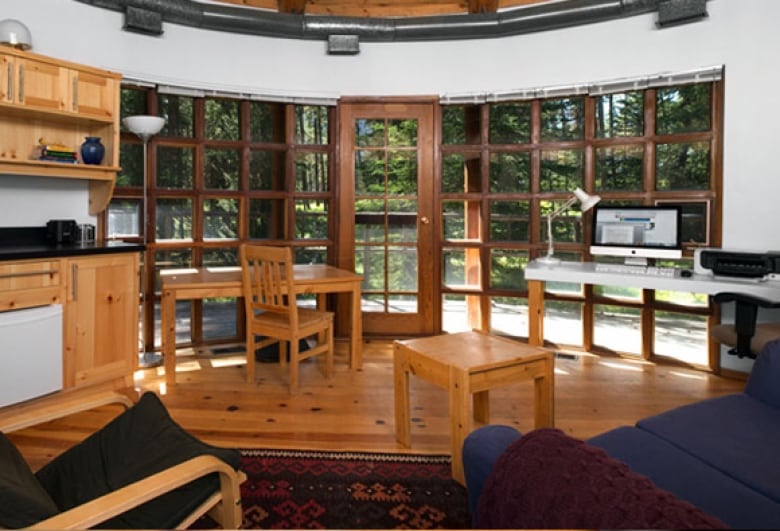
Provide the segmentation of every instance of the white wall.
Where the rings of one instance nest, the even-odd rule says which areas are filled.
[[[776,55],[780,48],[780,3],[776,0],[708,0],[709,18],[695,23],[660,30],[655,27],[655,13],[604,23],[500,39],[407,43],[362,43],[357,56],[327,56],[324,42],[277,39],[206,31],[165,23],[162,37],[151,37],[122,31],[123,14],[69,0],[1,0],[0,18],[18,18],[32,30],[35,52],[164,82],[207,84],[215,88],[264,90],[299,95],[418,95],[496,91],[589,82],[725,64],[726,69],[725,94],[723,247],[747,249],[780,249],[777,231],[780,188],[776,124],[780,124],[780,107],[776,102],[780,76]],[[51,218],[64,217],[87,221],[87,187],[51,180],[0,176],[0,226],[39,225]]]
[[[151,37],[122,31],[123,14],[70,0],[2,0],[0,18],[18,18],[32,30],[35,52],[161,81],[207,83],[218,88],[248,88],[303,95],[413,95],[496,91],[594,81],[725,64],[726,70],[723,245],[731,248],[780,249],[780,240],[771,229],[777,222],[776,206],[780,192],[776,158],[776,136],[770,128],[779,118],[775,87],[780,86],[780,76],[774,52],[780,49],[780,35],[776,22],[780,17],[780,3],[776,0],[708,0],[709,17],[701,22],[659,30],[655,26],[655,14],[553,31],[497,39],[410,43],[362,43],[357,56],[330,56],[325,53],[325,43],[219,33],[165,23],[162,37]],[[6,194],[5,176],[0,184],[0,226],[38,223],[38,216],[16,194]],[[79,217],[87,216],[86,192],[79,208]],[[33,185],[47,191],[52,180],[42,179]]]

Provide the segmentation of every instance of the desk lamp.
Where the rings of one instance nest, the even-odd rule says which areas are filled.
[[[142,231],[144,246],[148,242],[147,234],[147,162],[148,142],[151,137],[159,132],[163,127],[165,123],[165,119],[157,116],[141,115],[124,117],[123,123],[128,130],[138,136],[143,142],[143,224]],[[144,368],[149,368],[161,365],[163,360],[160,354],[150,351],[139,354],[139,367]],[[141,301],[145,301],[145,280],[146,258],[141,267]],[[142,318],[142,323],[147,322]]]
[[[597,195],[590,195],[578,187],[573,191],[573,195],[562,205],[547,216],[548,248],[546,256],[538,258],[537,261],[543,264],[552,265],[557,265],[562,261],[558,258],[554,257],[552,223],[553,219],[565,211],[578,201],[581,203],[581,212],[585,212],[589,210],[601,200],[601,197]]]

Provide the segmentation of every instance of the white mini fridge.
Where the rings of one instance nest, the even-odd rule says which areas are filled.
[[[61,390],[63,379],[63,314],[62,305],[56,304],[41,307],[0,312],[0,406],[10,405]]]

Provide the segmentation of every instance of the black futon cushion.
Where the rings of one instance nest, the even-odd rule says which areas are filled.
[[[0,528],[15,528],[26,527],[57,514],[58,507],[41,485],[15,446],[4,434],[0,433]]]
[[[240,453],[236,450],[215,447],[204,443],[188,433],[173,420],[155,393],[144,393],[138,403],[118,416],[102,429],[55,459],[37,472],[36,477],[62,511],[74,507],[197,456],[207,454],[215,456],[237,469],[240,461]],[[219,488],[219,476],[215,473],[194,481],[103,523],[99,527],[119,529],[123,528],[172,529]]]

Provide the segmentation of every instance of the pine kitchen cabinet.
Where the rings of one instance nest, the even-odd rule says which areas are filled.
[[[105,209],[112,195],[116,174],[119,169],[119,110],[121,75],[112,72],[10,48],[2,48],[0,52],[0,174],[25,175],[58,178],[83,179],[89,182],[89,212],[94,215]],[[77,150],[87,136],[100,137],[105,149],[105,155],[101,164],[95,165],[45,161],[37,160],[36,151],[41,139],[49,143],[65,145]]]

